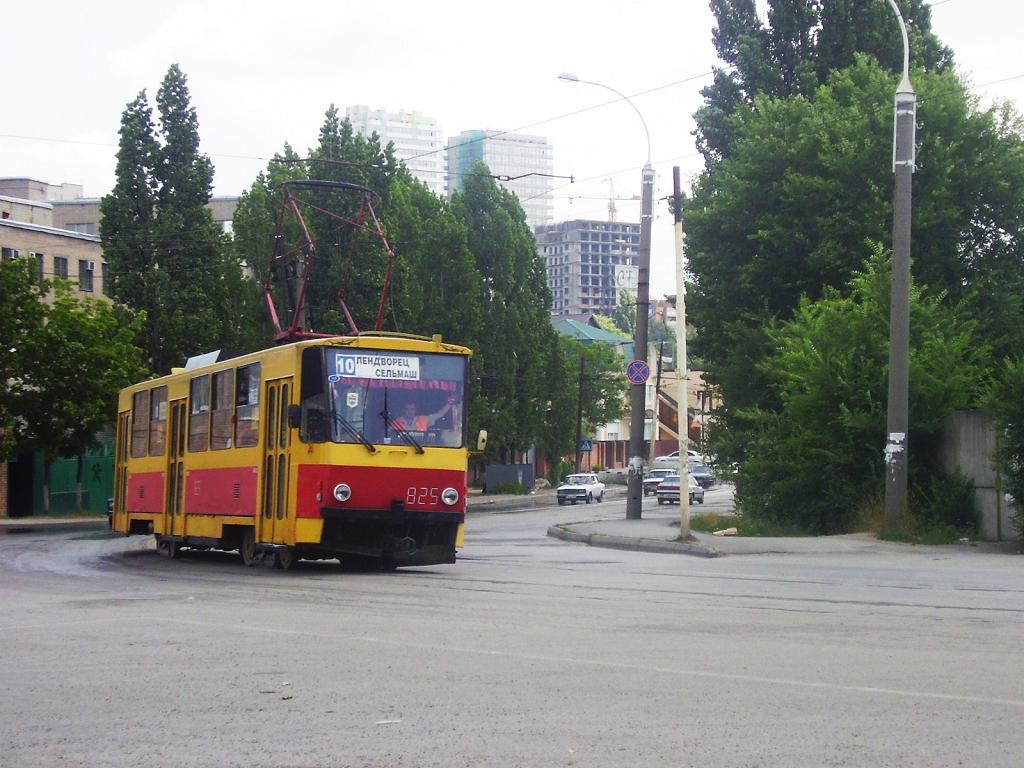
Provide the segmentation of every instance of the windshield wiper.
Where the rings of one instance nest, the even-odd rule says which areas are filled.
[[[423,454],[425,451],[421,445],[397,420],[392,418],[387,414],[383,412],[381,414],[387,421],[390,427],[409,445],[413,446],[418,454]]]
[[[335,412],[335,420],[338,426],[346,432],[351,437],[364,446],[372,455],[378,451],[355,426],[350,422],[339,412]]]

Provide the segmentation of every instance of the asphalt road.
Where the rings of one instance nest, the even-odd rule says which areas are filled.
[[[26,766],[1019,766],[1024,764],[1024,558],[965,548],[889,548],[846,555],[741,556],[713,559],[595,549],[545,537],[548,526],[614,510],[623,502],[473,516],[458,564],[380,574],[341,571],[335,563],[304,563],[293,573],[240,566],[237,556],[200,553],[172,562],[157,555],[148,539],[81,532],[0,536],[0,766]]]

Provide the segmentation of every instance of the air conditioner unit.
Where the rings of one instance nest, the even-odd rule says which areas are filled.
[[[96,265],[95,261],[87,261],[85,265],[86,270],[91,272],[96,270],[95,269]]]

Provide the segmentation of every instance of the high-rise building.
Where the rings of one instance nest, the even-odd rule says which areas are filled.
[[[441,129],[436,120],[417,111],[405,111],[391,112],[381,109],[371,110],[366,106],[359,105],[347,107],[346,114],[355,132],[368,136],[374,132],[380,137],[382,146],[392,142],[396,156],[405,162],[410,172],[425,184],[439,197],[446,193],[445,154]]]
[[[544,137],[495,131],[468,130],[448,141],[448,192],[461,191],[464,178],[477,161],[483,161],[500,184],[517,195],[531,229],[553,222],[552,178],[553,168],[553,150]]]
[[[573,220],[537,227],[535,231],[539,255],[545,259],[548,284],[552,292],[552,315],[577,315],[589,313],[611,315],[618,305],[620,291],[625,290],[635,297],[637,292],[640,225],[635,223],[588,220]]]

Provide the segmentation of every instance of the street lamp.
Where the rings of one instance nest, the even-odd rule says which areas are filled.
[[[900,26],[904,50],[902,78],[895,93],[894,106],[893,172],[895,176],[892,279],[891,284],[889,375],[887,417],[887,439],[884,451],[886,468],[885,511],[886,524],[893,526],[905,510],[907,491],[908,457],[909,363],[909,312],[912,181],[915,159],[916,96],[909,77],[909,43],[906,25],[895,0],[889,0]]]
[[[610,91],[629,104],[636,113],[644,128],[647,144],[647,158],[642,170],[640,243],[638,257],[638,275],[635,330],[634,335],[634,357],[646,366],[649,304],[649,277],[654,176],[651,160],[650,136],[646,122],[638,109],[628,97],[616,89],[602,83],[582,79],[571,73],[559,74],[560,80],[597,86]],[[631,384],[631,405],[629,453],[629,470],[627,476],[627,519],[640,519],[642,515],[643,444],[646,407],[646,381]]]

